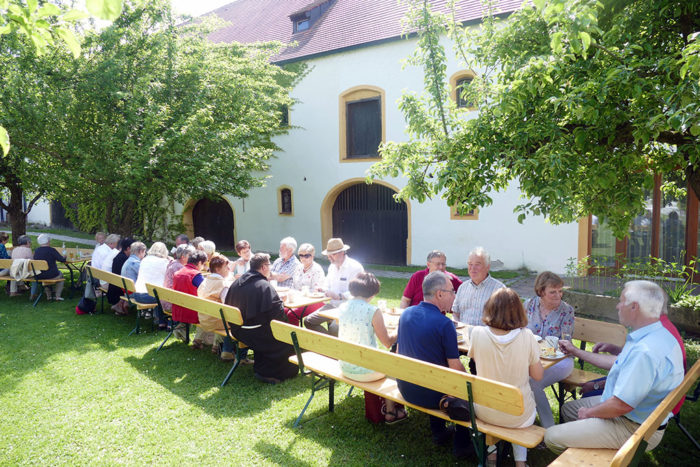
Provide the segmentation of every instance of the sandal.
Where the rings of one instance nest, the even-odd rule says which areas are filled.
[[[384,416],[384,420],[386,425],[392,425],[398,423],[407,419],[407,414],[405,409],[398,407],[393,411],[388,411],[384,405],[382,408],[382,412]]]
[[[192,343],[192,349],[196,350],[200,350],[204,348],[204,344],[203,341],[199,340],[193,340]]]

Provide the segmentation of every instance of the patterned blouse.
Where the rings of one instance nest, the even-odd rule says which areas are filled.
[[[375,348],[377,347],[376,339],[372,321],[377,308],[360,299],[352,299],[340,305],[340,310],[338,322],[339,328],[338,338],[347,341]],[[344,361],[340,361],[340,366],[343,373],[350,378],[354,375],[361,375],[373,373],[373,371]]]
[[[527,314],[528,322],[527,326],[533,333],[542,337],[551,336],[555,336],[561,338],[563,334],[573,334],[574,326],[574,310],[572,306],[561,300],[559,307],[549,313],[543,322],[540,312],[540,297],[536,296],[525,302],[524,306]]]
[[[314,261],[311,267],[308,271],[304,271],[304,267],[302,263],[293,274],[293,288],[300,291],[303,286],[308,286],[311,291],[316,291],[317,287],[322,287],[325,277],[322,267]]]

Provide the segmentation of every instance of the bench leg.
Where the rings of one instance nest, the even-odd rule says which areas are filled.
[[[156,351],[160,351],[165,344],[173,334],[174,330],[174,326],[171,325],[171,329],[170,330],[163,341],[160,345]]]
[[[672,417],[674,421],[675,420],[678,427],[694,445],[698,451],[699,449],[700,451],[700,445],[698,442],[680,421],[680,414],[678,414]]]
[[[36,282],[38,291],[37,296],[34,302],[33,303],[33,307],[36,307],[41,298],[42,294],[43,296],[44,289],[43,285],[39,282]]]
[[[310,396],[299,415],[292,426],[296,428],[299,424],[302,418],[310,403],[314,397],[316,392],[328,386],[329,388],[329,411],[333,412],[333,399],[332,395],[335,381],[317,375],[313,372],[312,377],[311,387],[312,391]]]
[[[136,323],[135,327],[129,334],[129,336],[133,334],[139,334],[140,330],[140,317],[141,311],[137,309],[136,310]]]
[[[227,384],[231,377],[233,373],[237,368],[242,360],[247,354],[248,348],[244,349],[240,348],[236,340],[236,358],[232,367],[223,381],[221,387]]]

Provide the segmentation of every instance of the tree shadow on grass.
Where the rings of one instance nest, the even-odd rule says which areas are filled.
[[[295,397],[306,389],[303,379],[298,377],[276,385],[263,384],[255,378],[252,365],[239,365],[226,386],[220,386],[233,364],[232,362],[224,362],[207,350],[195,350],[176,340],[172,345],[168,345],[158,352],[155,346],[147,351],[141,358],[131,356],[124,359],[139,372],[188,403],[198,406],[210,415],[217,418],[237,417],[246,416],[267,410],[274,403],[291,397]]]

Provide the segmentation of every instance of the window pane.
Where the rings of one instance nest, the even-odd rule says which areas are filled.
[[[381,142],[381,110],[379,97],[370,99],[350,102],[346,105],[347,112],[347,158],[354,158],[377,157],[378,153],[378,147]]]
[[[287,189],[281,189],[281,199],[282,213],[288,214],[292,212],[292,205],[291,190]]]
[[[680,263],[684,262],[686,218],[686,208],[687,196],[684,188],[676,196],[672,194],[664,194],[661,212],[660,257],[667,262]]]
[[[616,239],[607,223],[605,222],[600,223],[597,216],[593,215],[591,224],[592,232],[591,265],[597,267],[615,267]]]
[[[627,248],[627,259],[631,262],[648,262],[650,257],[651,251],[652,219],[652,211],[651,206],[653,206],[652,197],[652,191],[647,191],[645,198],[647,208],[634,219],[629,232]]]
[[[466,89],[472,81],[472,77],[459,79],[456,83],[457,89],[456,88],[457,102],[457,106],[461,108],[464,107],[474,107],[474,104],[467,99],[465,95],[466,93]]]

